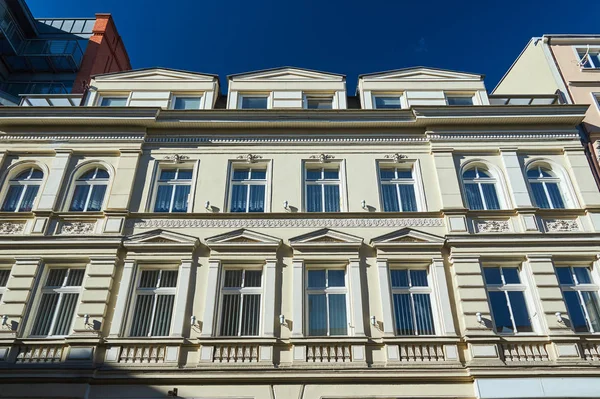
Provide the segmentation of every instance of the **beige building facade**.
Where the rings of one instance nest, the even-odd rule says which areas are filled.
[[[481,75],[427,68],[415,68],[361,75],[356,96],[347,96],[345,76],[289,67],[228,76],[228,96],[221,96],[218,76],[165,69],[148,69],[96,76],[80,106],[1,108],[0,212],[0,382],[4,398],[274,398],[495,398],[596,397],[600,389],[600,262],[600,198],[577,131],[588,107],[579,105],[491,105]]]

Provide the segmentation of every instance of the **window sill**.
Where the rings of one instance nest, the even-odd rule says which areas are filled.
[[[279,340],[278,338],[264,337],[256,336],[258,337],[213,337],[215,338],[197,337],[196,342],[202,345],[219,345],[242,344],[255,344],[274,345]]]
[[[137,345],[141,344],[146,345],[146,344],[159,345],[169,344],[174,345],[182,344],[186,343],[187,339],[182,337],[126,337],[110,338],[110,337],[105,339],[107,344],[116,345],[126,345],[130,344]]]
[[[319,343],[328,342],[342,344],[364,344],[371,340],[371,338],[367,337],[332,336],[326,337],[293,337],[289,339],[289,343],[296,345],[302,345],[314,343]]]

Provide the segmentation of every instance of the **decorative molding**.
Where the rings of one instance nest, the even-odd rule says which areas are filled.
[[[164,219],[130,220],[127,223],[127,227],[142,228],[336,228],[400,227],[444,227],[444,220],[440,218],[389,218],[331,219],[304,218],[306,219]]]
[[[166,160],[168,160],[173,162],[174,163],[180,163],[184,161],[189,159],[189,156],[184,155],[180,154],[174,154],[172,155],[168,155],[163,158]]]
[[[60,234],[67,235],[84,235],[91,234],[94,232],[96,224],[95,222],[84,222],[74,221],[72,222],[63,222],[61,227]]]
[[[262,159],[262,156],[255,154],[250,154],[250,153],[246,155],[241,155],[237,157],[237,159],[246,160],[247,163],[253,163],[260,159]]]
[[[235,144],[242,143],[253,144],[274,143],[278,144],[299,143],[352,143],[356,144],[371,143],[387,143],[410,142],[428,142],[429,138],[422,136],[394,137],[204,137],[192,136],[166,137],[158,136],[146,138],[146,142],[151,143],[200,143],[223,144]]]
[[[579,226],[576,220],[544,220],[546,227],[547,232],[572,232],[580,230]]]
[[[330,160],[335,158],[335,156],[327,154],[322,153],[318,155],[313,155],[309,157],[312,159],[318,159],[320,163],[325,163],[330,161]]]
[[[24,229],[25,227],[25,223],[7,222],[4,222],[0,223],[0,234],[5,235],[12,235],[23,234]]]
[[[476,226],[477,232],[482,233],[502,233],[511,231],[509,221],[507,220],[476,220]]]
[[[388,159],[392,159],[395,163],[399,163],[402,159],[407,159],[408,157],[408,156],[404,154],[394,153],[396,154],[387,155],[386,154],[384,158]]]
[[[100,134],[96,135],[90,134],[24,134],[22,135],[13,134],[9,135],[0,135],[0,142],[13,141],[100,141],[104,140],[109,141],[143,141],[146,135],[132,134],[117,134],[113,135],[109,134]]]
[[[427,134],[428,140],[479,140],[483,139],[496,140],[521,140],[560,139],[579,139],[578,134],[574,133],[489,133],[475,134],[465,133],[463,134]]]

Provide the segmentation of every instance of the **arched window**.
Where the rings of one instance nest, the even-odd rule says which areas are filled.
[[[107,171],[100,167],[94,167],[81,175],[76,181],[69,211],[76,211],[85,212],[92,211],[97,211],[101,210],[109,179],[109,175]]]
[[[534,199],[535,203],[539,208],[550,209],[560,209],[565,208],[565,202],[561,192],[560,184],[561,180],[551,169],[543,166],[536,165],[527,170],[527,177]]]
[[[472,210],[488,210],[501,209],[496,187],[497,179],[491,175],[489,171],[480,166],[476,166],[463,172],[462,176],[468,207]]]
[[[2,207],[2,211],[9,212],[26,212],[31,211],[38,193],[43,177],[43,172],[39,169],[34,167],[30,167],[16,175],[16,176],[9,181],[9,185],[5,199]]]

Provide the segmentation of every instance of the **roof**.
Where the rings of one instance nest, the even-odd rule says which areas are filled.
[[[181,73],[193,74],[203,76],[211,76],[219,79],[219,76],[216,74],[207,73],[203,73],[172,68],[160,67],[146,67],[144,68],[132,69],[130,70],[114,72],[100,74],[92,75],[91,78],[106,76],[116,75],[120,74],[127,73],[157,70],[162,70],[174,72]]]
[[[481,80],[486,76],[482,74],[452,70],[448,69],[436,68],[424,66],[416,66],[414,67],[402,68],[398,69],[369,73],[364,74],[360,74],[358,77],[359,79],[363,77],[369,76],[373,76],[392,73],[403,72],[407,72],[413,70],[421,70],[419,69],[454,73],[468,74],[480,76]]]
[[[265,69],[245,72],[227,75],[227,78],[230,79],[234,77],[267,72],[272,72],[281,70],[292,69],[316,73],[327,74],[341,77],[346,78],[346,74],[340,74],[323,71],[311,69],[297,67],[291,66],[283,66],[279,67]]]

